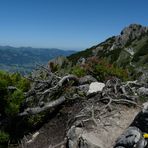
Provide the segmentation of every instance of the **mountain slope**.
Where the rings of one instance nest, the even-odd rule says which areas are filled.
[[[126,67],[130,64],[131,65],[136,65],[147,64],[148,58],[148,27],[144,27],[140,25],[135,24],[131,24],[131,25],[125,28],[121,31],[120,35],[109,38],[105,41],[97,45],[80,52],[73,54],[68,58],[74,62],[80,58],[82,57],[87,58],[87,57],[96,56],[100,58],[105,58],[111,63],[117,64],[117,65],[122,67]]]
[[[18,48],[7,46],[0,46],[0,69],[8,70],[9,71],[20,71],[18,72],[27,71],[31,71],[35,64],[36,63],[46,64],[49,60],[54,58],[58,56],[67,56],[75,52],[73,51],[69,51],[57,49],[44,49],[40,48],[22,47]]]

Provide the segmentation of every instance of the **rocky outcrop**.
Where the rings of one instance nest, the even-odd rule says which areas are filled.
[[[104,59],[108,61],[109,61],[109,63],[117,65],[117,66],[129,69],[129,77],[136,78],[136,79],[140,78],[143,81],[148,81],[147,78],[147,72],[146,72],[148,68],[147,64],[148,58],[148,27],[143,26],[138,24],[131,24],[123,29],[120,34],[121,35],[114,36],[109,38],[103,42],[90,48],[85,50],[86,51],[79,52],[75,54],[70,56],[69,59],[71,59],[75,62],[78,62],[73,60],[83,58],[87,61],[87,59],[94,56],[100,59]],[[145,67],[145,70],[138,70],[142,68],[140,67]]]
[[[121,49],[121,47],[123,47],[129,42],[139,38],[142,36],[147,34],[148,32],[148,27],[144,27],[140,25],[136,24],[131,24],[130,26],[126,27],[122,30],[120,35],[116,37],[115,45],[119,45]]]
[[[53,71],[58,69],[56,68],[61,68],[63,66],[68,65],[68,61],[66,57],[62,56],[59,56],[53,59],[48,61],[48,69],[53,72],[55,72]]]

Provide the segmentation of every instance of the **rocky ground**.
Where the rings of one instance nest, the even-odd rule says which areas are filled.
[[[58,114],[35,133],[32,134],[37,134],[36,138],[33,138],[33,136],[27,136],[28,139],[28,143],[22,145],[26,148],[60,148],[64,147],[66,143],[65,143],[64,139],[66,135],[66,133],[70,140],[69,142],[70,148],[77,148],[78,142],[81,146],[79,147],[84,147],[86,146],[92,148],[110,148],[114,145],[116,140],[121,134],[131,123],[136,115],[139,111],[139,108],[130,107],[132,108],[130,108],[126,106],[117,105],[114,110],[113,112],[110,112],[104,115],[102,115],[101,119],[96,119],[96,123],[92,120],[88,120],[83,123],[83,126],[77,125],[76,124],[72,126],[71,126],[70,130],[66,129],[67,125],[67,118],[68,116],[64,114],[62,116]],[[33,142],[29,142],[32,138]]]
[[[147,83],[140,82],[136,81],[131,81],[123,82],[115,76],[103,83],[97,81],[93,76],[89,75],[79,78],[74,75],[67,75],[59,78],[56,74],[50,73],[49,78],[44,80],[39,80],[33,77],[29,78],[34,82],[31,89],[25,94],[26,98],[24,102],[24,109],[22,105],[22,112],[18,113],[20,117],[27,116],[33,116],[43,112],[49,111],[49,116],[44,124],[33,132],[24,136],[19,147],[28,148],[109,148],[114,147],[117,139],[130,125],[133,121],[137,113],[142,109],[142,105],[140,103],[141,96],[147,96]]]

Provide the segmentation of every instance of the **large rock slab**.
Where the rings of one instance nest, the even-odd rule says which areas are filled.
[[[68,140],[68,148],[104,148],[104,146],[101,140],[99,140],[95,134],[96,133],[90,132],[86,132],[83,128],[72,126],[68,132],[67,134]]]
[[[80,148],[104,148],[104,146],[103,142],[99,139],[97,137],[95,134],[96,133],[90,132],[86,133],[82,134],[82,135],[79,140],[79,142]]]

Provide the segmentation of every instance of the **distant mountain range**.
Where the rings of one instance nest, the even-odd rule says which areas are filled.
[[[15,72],[17,71],[22,73],[31,71],[35,66],[35,63],[46,64],[48,63],[48,61],[58,56],[66,56],[70,55],[76,51],[68,50],[64,50],[52,48],[50,49],[45,48],[41,48],[23,47],[19,47],[19,48],[8,46],[0,46],[0,69],[2,69],[11,72]]]

